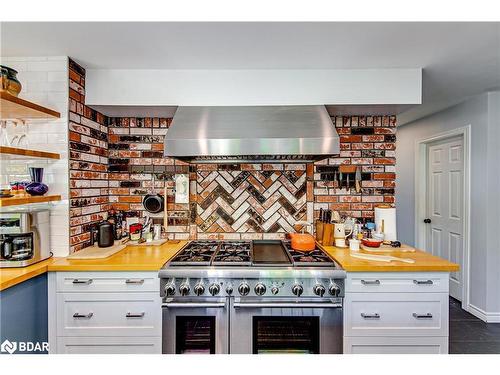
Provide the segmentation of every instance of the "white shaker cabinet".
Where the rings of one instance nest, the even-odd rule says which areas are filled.
[[[49,272],[49,341],[51,353],[70,353],[74,354],[95,353],[117,354],[124,353],[146,354],[161,353],[161,300],[159,292],[159,280],[156,272],[109,272]]]
[[[344,308],[344,353],[349,354],[360,353],[369,354],[392,353],[413,353],[417,354],[448,353],[448,325],[449,321],[448,288],[448,272],[430,273],[391,272],[379,273],[348,273],[345,286],[346,292]]]

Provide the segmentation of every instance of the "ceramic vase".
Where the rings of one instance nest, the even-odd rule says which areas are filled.
[[[32,183],[28,184],[25,189],[27,193],[33,196],[40,196],[45,194],[48,190],[48,186],[42,182],[43,178],[43,168],[39,168],[29,167],[29,171]]]

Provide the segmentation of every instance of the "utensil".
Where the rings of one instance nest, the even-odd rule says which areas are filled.
[[[339,171],[339,179],[338,184],[340,191],[342,188],[343,175],[342,171]]]
[[[361,191],[361,171],[359,167],[356,167],[355,178],[355,189],[356,193],[360,193]]]
[[[351,189],[350,182],[349,173],[347,173],[346,176],[346,188],[349,192],[350,194]]]
[[[415,259],[405,258],[401,258],[393,256],[385,255],[366,254],[360,253],[355,253],[357,252],[349,254],[352,257],[367,260],[377,261],[388,262],[397,261],[407,263],[415,263]]]

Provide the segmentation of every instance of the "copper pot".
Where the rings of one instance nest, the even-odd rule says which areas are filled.
[[[0,65],[0,91],[8,92],[10,94],[17,97],[22,88],[21,84],[17,78],[17,71],[4,65]]]

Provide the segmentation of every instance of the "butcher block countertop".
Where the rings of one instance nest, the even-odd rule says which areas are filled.
[[[0,268],[0,291],[1,291],[18,284],[28,280],[44,273],[48,271],[48,266],[58,259],[56,258],[49,258],[49,259],[36,263],[26,267],[12,268]]]
[[[323,249],[344,269],[348,272],[454,272],[459,270],[459,265],[417,249],[415,252],[399,252],[395,251],[390,253],[368,253],[370,254],[389,255],[401,258],[406,258],[415,259],[414,263],[376,261],[360,259],[350,256],[350,249],[339,248],[332,246],[324,246]],[[359,253],[364,253],[362,249]]]
[[[97,259],[75,259],[61,258],[54,262],[48,267],[48,271],[159,271],[162,266],[176,254],[188,241],[181,241],[178,243],[168,243],[158,246],[137,246],[131,245],[111,256],[107,258]]]

